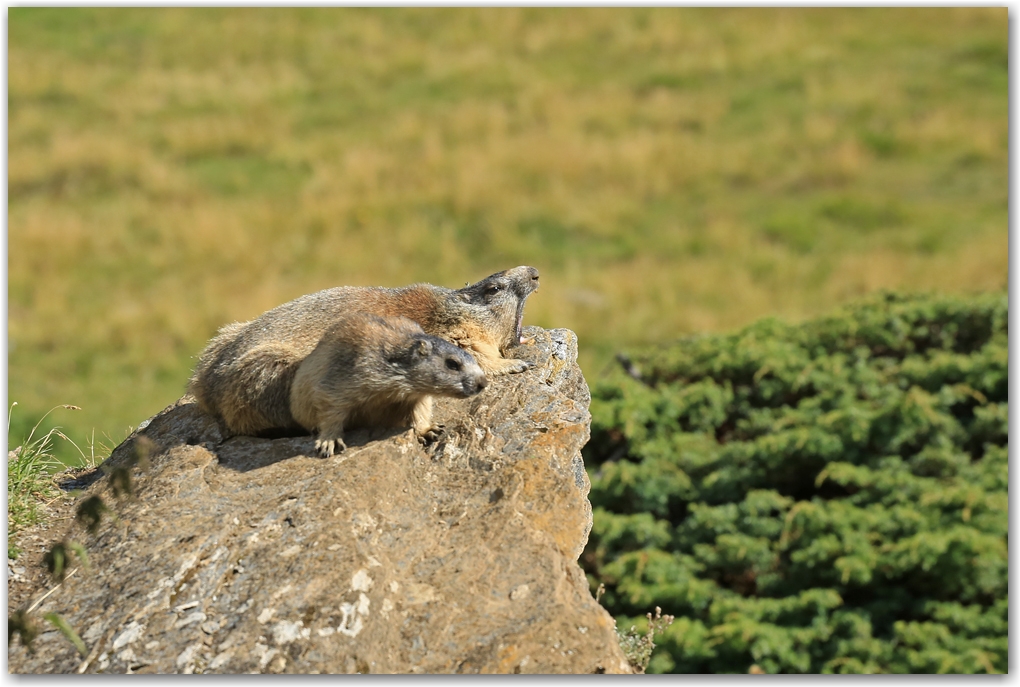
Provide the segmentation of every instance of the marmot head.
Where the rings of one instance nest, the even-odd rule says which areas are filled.
[[[434,395],[464,398],[480,393],[488,384],[488,380],[475,359],[470,353],[438,337],[422,333],[414,336],[410,346],[405,349],[400,356],[404,373],[411,385],[416,390]]]
[[[536,268],[528,266],[520,266],[496,273],[456,291],[459,298],[466,303],[482,307],[490,313],[491,319],[490,325],[497,336],[501,353],[520,343],[524,308],[527,297],[539,287],[539,273]]]

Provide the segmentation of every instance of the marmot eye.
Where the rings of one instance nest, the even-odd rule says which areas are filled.
[[[488,295],[495,294],[501,290],[501,285],[489,285],[484,292]]]
[[[462,366],[460,362],[452,358],[447,358],[445,364],[448,369],[457,371],[461,370]]]

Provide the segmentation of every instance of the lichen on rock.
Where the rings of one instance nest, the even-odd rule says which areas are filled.
[[[108,480],[97,480],[80,498],[98,495],[117,507],[118,521],[105,521],[93,536],[76,526],[70,535],[87,545],[92,569],[69,578],[37,607],[38,614],[57,612],[83,636],[91,653],[85,661],[57,631],[40,634],[31,653],[15,641],[8,646],[11,673],[87,672],[488,673],[538,672],[543,673],[631,672],[616,640],[613,618],[597,604],[576,561],[591,529],[589,485],[579,451],[589,437],[588,388],[576,363],[576,336],[569,330],[530,328],[535,343],[514,353],[537,364],[527,373],[497,378],[482,394],[465,400],[438,399],[434,417],[447,428],[439,442],[423,448],[410,431],[353,431],[347,436],[348,451],[329,459],[313,458],[314,438],[306,435],[273,439],[238,437],[222,442],[214,422],[187,396],[161,412],[123,442],[106,463],[127,466],[140,441],[152,442],[147,468],[132,468],[134,496],[115,498]]]

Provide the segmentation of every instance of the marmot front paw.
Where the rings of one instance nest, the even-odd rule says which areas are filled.
[[[418,435],[418,439],[421,444],[426,447],[436,442],[444,435],[446,430],[444,425],[436,425],[431,428],[422,434]]]
[[[347,448],[342,438],[328,439],[319,437],[315,443],[316,452],[319,457],[328,458],[337,453],[344,452]]]
[[[503,374],[513,374],[525,372],[538,366],[532,362],[519,359],[507,359],[506,364],[500,372]]]

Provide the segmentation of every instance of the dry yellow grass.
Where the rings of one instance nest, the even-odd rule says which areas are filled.
[[[433,9],[13,9],[9,15],[9,397],[22,405],[27,425],[57,402],[84,406],[70,431],[109,433],[113,439],[181,394],[194,357],[219,325],[250,317],[303,293],[339,284],[397,285],[422,280],[454,287],[518,263],[541,268],[544,288],[530,300],[527,322],[577,330],[585,372],[596,376],[616,350],[694,332],[730,329],[769,314],[798,320],[879,288],[965,292],[1004,288],[1007,278],[1007,17],[1005,8],[877,9]]]

